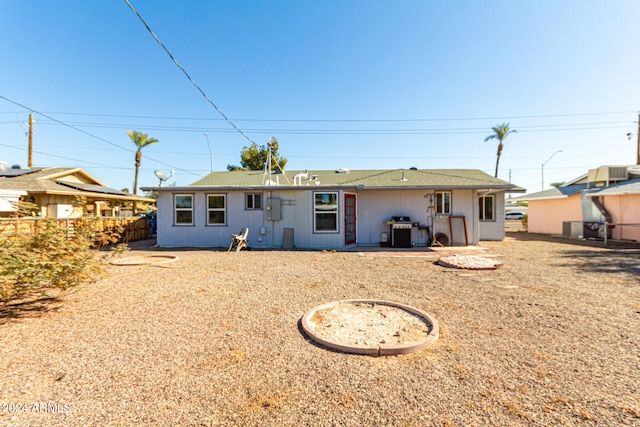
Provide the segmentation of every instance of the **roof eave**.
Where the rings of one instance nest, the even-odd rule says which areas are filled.
[[[573,193],[575,194],[567,195],[558,195],[554,196],[538,197],[524,198],[526,197],[518,197],[517,199],[522,201],[543,200],[563,199],[579,193]]]
[[[37,179],[44,180],[55,180],[72,174],[79,173],[85,177],[96,183],[96,184],[101,186],[108,187],[96,178],[91,175],[82,168],[69,168],[69,169],[48,175],[43,175]],[[46,168],[45,170],[41,172],[46,172]]]
[[[74,196],[79,196],[95,198],[110,199],[119,200],[136,201],[155,202],[155,199],[134,195],[119,195],[103,193],[87,192],[77,191],[45,190],[25,190],[25,194],[40,194],[51,195]]]
[[[518,192],[526,192],[526,189],[517,186],[493,185],[420,185],[410,186],[406,185],[394,186],[380,186],[361,184],[334,184],[332,185],[277,185],[269,186],[265,185],[221,186],[206,185],[173,187],[141,187],[141,191],[152,192],[174,192],[183,191],[187,192],[200,191],[222,191],[245,190],[243,191],[260,190],[264,191],[271,190],[297,190],[324,189],[377,190],[448,190],[460,189],[481,190],[490,190],[495,193]]]

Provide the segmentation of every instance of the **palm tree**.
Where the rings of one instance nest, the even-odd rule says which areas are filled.
[[[494,134],[487,136],[484,141],[486,142],[493,139],[498,139],[499,142],[497,152],[497,156],[495,172],[495,177],[498,178],[498,170],[499,162],[503,147],[503,142],[509,134],[518,132],[513,129],[509,129],[509,123],[504,123],[494,127],[492,127]]]
[[[142,156],[141,149],[146,146],[155,143],[159,142],[156,138],[151,138],[146,134],[144,134],[138,131],[127,131],[127,133],[137,148],[135,156],[135,177],[133,191],[134,196],[137,194],[139,169]]]

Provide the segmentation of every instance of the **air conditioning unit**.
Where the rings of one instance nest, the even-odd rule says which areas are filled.
[[[596,169],[590,169],[588,173],[588,183],[603,184],[607,186],[612,182],[624,181],[628,179],[628,168],[625,166],[603,166]]]
[[[563,237],[575,238],[579,238],[583,237],[583,222],[579,221],[564,221],[563,224],[563,234],[562,232]]]

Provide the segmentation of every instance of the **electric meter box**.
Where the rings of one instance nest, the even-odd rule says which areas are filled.
[[[268,198],[266,207],[267,217],[267,221],[278,221],[282,220],[281,207],[281,199],[277,198]]]

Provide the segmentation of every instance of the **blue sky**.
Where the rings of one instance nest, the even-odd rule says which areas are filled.
[[[209,98],[253,141],[262,145],[275,135],[290,170],[417,168],[474,168],[494,174],[497,143],[484,141],[493,126],[508,121],[517,132],[506,139],[498,177],[528,188],[529,192],[541,190],[541,164],[559,150],[544,167],[544,185],[573,178],[600,164],[635,164],[638,112],[640,108],[639,1],[592,1],[344,1],[195,1],[129,0],[150,27]],[[176,171],[170,182],[186,186],[213,170],[226,170],[227,164],[239,164],[241,149],[251,143],[224,121],[158,45],[124,0],[68,1],[0,0],[0,161],[27,166],[27,116],[34,111],[34,166],[81,167],[111,187],[131,189],[134,175],[134,147],[125,130],[139,130],[161,141],[144,149],[139,186],[158,185],[153,170]],[[205,131],[213,152],[210,158]]]

